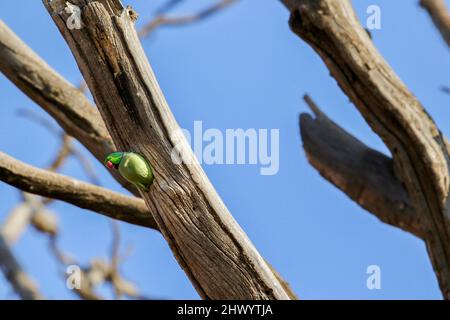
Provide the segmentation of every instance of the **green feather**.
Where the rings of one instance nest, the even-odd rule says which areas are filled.
[[[122,177],[142,190],[146,192],[149,192],[152,183],[154,179],[153,171],[150,165],[145,158],[140,155],[136,153],[128,152],[114,152],[107,156],[105,160],[105,164],[107,165],[108,161],[114,165],[114,169],[118,170]]]

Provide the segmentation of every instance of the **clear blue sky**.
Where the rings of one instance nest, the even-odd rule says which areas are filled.
[[[360,208],[325,180],[308,164],[301,146],[298,124],[299,113],[308,111],[301,98],[304,93],[309,92],[330,117],[371,146],[387,153],[380,140],[374,135],[338,87],[317,55],[288,29],[288,11],[276,0],[243,0],[227,10],[203,22],[187,27],[161,29],[142,42],[174,114],[182,127],[192,129],[194,120],[202,120],[204,128],[275,128],[280,129],[280,170],[276,176],[260,176],[258,167],[249,165],[225,165],[203,166],[229,209],[262,254],[289,282],[302,299],[440,299],[441,295],[423,242],[409,234],[384,224]],[[374,42],[394,69],[424,104],[445,134],[450,135],[450,96],[440,91],[441,85],[450,85],[448,50],[424,11],[419,8],[417,0],[353,0],[359,16],[364,20],[367,5],[378,4],[382,10],[382,30],[373,31]],[[164,240],[157,232],[120,222],[124,250],[129,247],[133,249],[123,266],[123,274],[137,283],[143,294],[156,297],[197,299],[198,296],[177,264]],[[48,131],[17,115],[18,110],[26,109],[45,114],[0,74],[0,150],[28,163],[41,167],[46,166],[57,150],[59,144]],[[54,68],[73,83],[79,83],[80,74],[69,50],[40,1],[32,0],[0,1],[0,17],[30,46]],[[96,256],[108,256],[111,237],[109,221],[101,216],[60,202],[51,206],[58,214],[61,224],[61,246],[84,263]],[[46,239],[30,229],[14,249],[23,266],[38,282],[44,294],[50,298],[74,298],[57,273],[57,265],[48,253]],[[0,182],[0,222],[19,200],[18,191]],[[150,19],[152,11],[163,1],[126,1],[140,13],[138,25]],[[366,267],[373,264],[380,265],[382,290],[366,289]],[[123,192],[100,165],[94,162],[103,186]],[[63,173],[83,179],[87,178],[76,161],[72,160],[64,168]],[[8,285],[0,275],[0,298],[16,298]],[[189,12],[212,1],[191,1],[176,12]]]

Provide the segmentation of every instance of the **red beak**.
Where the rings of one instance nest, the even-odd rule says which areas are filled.
[[[107,161],[106,166],[110,169],[112,169],[114,166],[112,162],[111,161]]]

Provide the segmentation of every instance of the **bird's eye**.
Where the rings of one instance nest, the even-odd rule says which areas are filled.
[[[114,166],[112,162],[111,161],[107,161],[106,166],[110,169],[112,169]]]

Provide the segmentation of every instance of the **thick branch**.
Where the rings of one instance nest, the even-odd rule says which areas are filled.
[[[4,22],[0,20],[0,70],[28,96],[52,116],[67,133],[75,137],[98,157],[102,159],[108,151],[114,149],[112,141],[97,110],[89,101],[82,92],[73,86],[49,66],[11,31]]]
[[[429,14],[438,30],[439,30],[443,38],[450,48],[450,15],[447,7],[444,0],[420,0],[420,4]]]
[[[5,154],[0,152],[0,180],[5,182],[24,191],[46,197],[53,198],[67,202],[82,208],[91,210],[112,218],[156,229],[156,224],[147,207],[142,199],[127,196],[59,174],[36,168],[21,162]]]
[[[122,150],[139,152],[152,164],[156,177],[149,194],[142,195],[177,259],[202,297],[214,299],[288,299],[288,295],[281,284],[228,211],[198,163],[194,159],[192,152],[169,108],[146,58],[133,24],[135,13],[128,9],[124,9],[118,0],[91,1],[87,0],[76,0],[82,11],[83,28],[70,30],[65,23],[68,16],[64,10],[66,0],[43,1],[74,54],[80,69],[91,91],[116,145]],[[188,164],[180,164],[172,161],[171,154],[175,145],[193,161]]]
[[[315,114],[315,118],[308,114],[304,113],[300,115],[300,126],[304,149],[311,165],[325,178],[341,190],[362,207],[372,213],[382,221],[422,237],[420,214],[412,208],[407,194],[402,185],[394,174],[392,159],[377,151],[370,148],[344,130],[332,121],[306,96],[306,100]]]
[[[55,71],[23,42],[4,22],[0,20],[0,71],[31,99],[51,115],[66,132],[78,140],[102,163],[107,154],[116,151],[111,138],[98,111],[90,102],[83,93],[72,85]],[[116,180],[133,193],[137,193],[136,188],[118,175],[115,175]]]
[[[395,173],[404,184],[413,205],[420,213],[426,240],[443,295],[450,299],[450,228],[448,196],[450,179],[447,160],[448,156],[444,139],[433,121],[418,101],[385,61],[374,46],[366,31],[361,26],[348,0],[292,0],[288,3],[291,9],[290,23],[292,30],[310,44],[322,58],[342,89],[353,102],[371,127],[383,140],[393,155]]]

